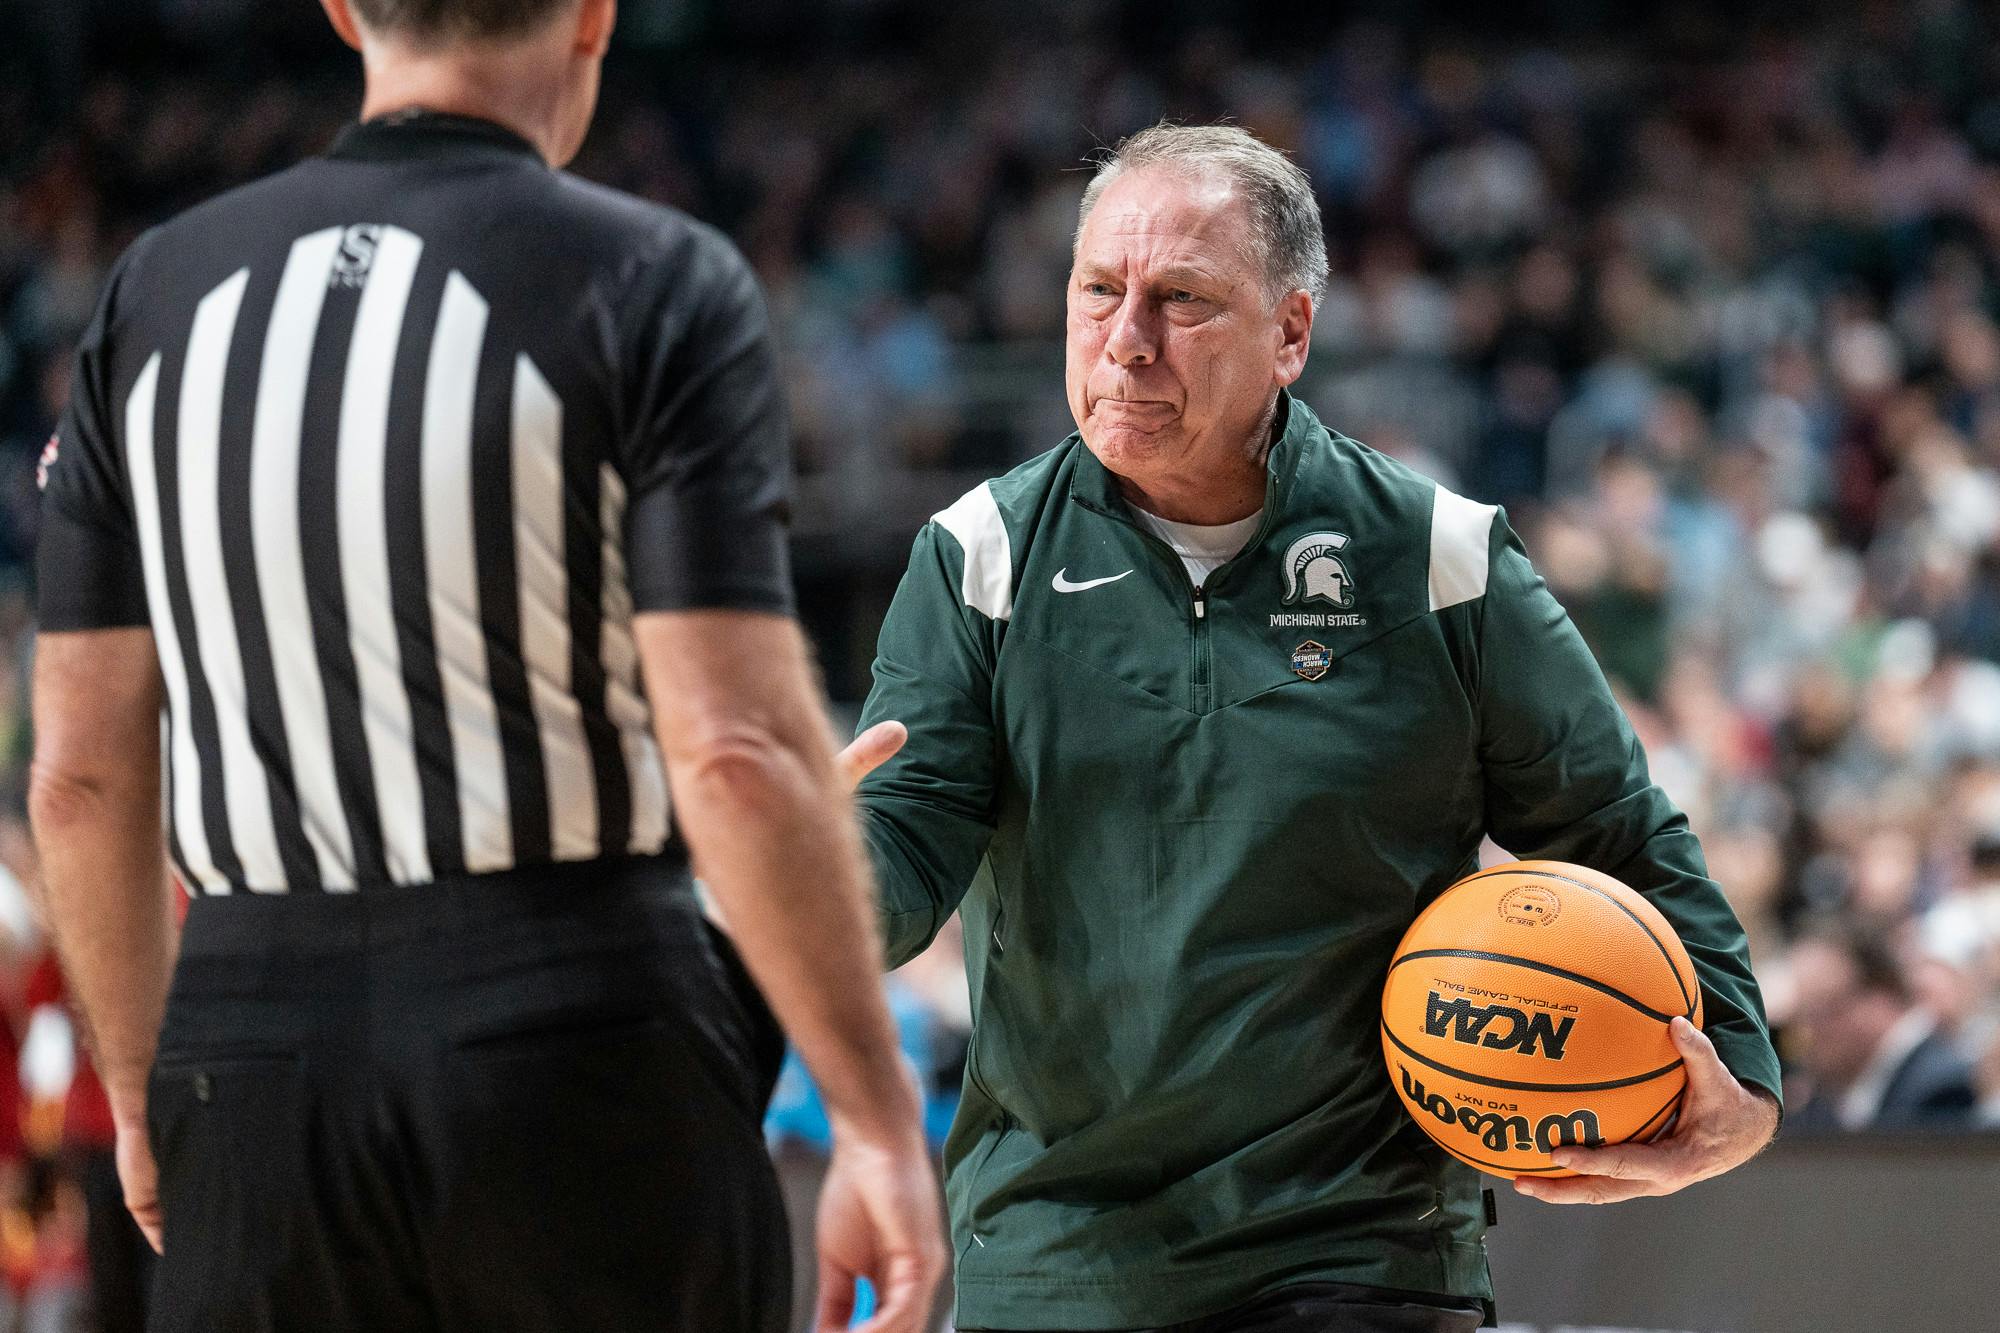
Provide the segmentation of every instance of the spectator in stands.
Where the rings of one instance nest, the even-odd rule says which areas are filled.
[[[1800,1072],[1809,1094],[1787,1117],[1787,1130],[1948,1128],[1969,1125],[1977,1099],[1971,1064],[1937,1028],[1937,1019],[1915,1002],[1904,968],[1881,938],[1855,930],[1830,930],[1804,939],[1791,951],[1795,985],[1788,1032],[1797,1039]]]
[[[1982,1128],[2000,1130],[2000,1037],[1995,1037],[1989,1044],[1981,1060],[1977,1073],[1980,1092],[1980,1100],[1975,1122]]]

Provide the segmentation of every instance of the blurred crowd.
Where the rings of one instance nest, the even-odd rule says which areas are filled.
[[[1983,7],[1951,0],[1823,6],[1673,5],[1634,28],[1622,7],[1577,4],[1578,25],[1533,37],[1400,19],[1306,24],[1254,3],[1229,27],[1180,4],[925,6],[902,0],[711,7],[633,0],[604,115],[577,169],[716,221],[737,238],[765,280],[786,354],[801,464],[801,528],[844,534],[803,563],[835,693],[851,703],[914,522],[962,483],[1053,445],[1069,428],[1060,385],[1064,277],[1087,154],[1154,119],[1234,119],[1296,155],[1319,189],[1335,266],[1301,393],[1333,425],[1485,499],[1503,502],[1624,698],[1663,784],[1686,809],[1748,931],[1791,1074],[1795,1127],[2000,1125],[2000,31]],[[68,391],[69,357],[110,260],[145,224],[320,147],[352,115],[359,83],[311,7],[151,2],[82,28],[93,4],[32,3],[31,42],[1,60],[0,319],[0,866],[32,886],[32,853],[19,827],[36,459]],[[914,1037],[945,1096],[965,1017],[948,957],[909,979]],[[0,1025],[24,1041],[35,930],[0,915]]]

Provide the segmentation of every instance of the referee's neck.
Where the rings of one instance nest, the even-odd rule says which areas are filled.
[[[550,165],[564,166],[579,146],[595,95],[595,70],[580,70],[568,50],[531,40],[508,44],[482,43],[420,49],[372,41],[365,46],[366,90],[361,116],[365,120],[418,109],[485,120],[505,127],[530,142]]]

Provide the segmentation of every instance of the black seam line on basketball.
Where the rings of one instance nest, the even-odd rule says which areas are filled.
[[[1668,1114],[1685,1095],[1685,1085],[1682,1086],[1629,1137],[1635,1141],[1658,1121],[1663,1127]],[[1646,1142],[1652,1142],[1649,1138]]]
[[[1472,1156],[1437,1139],[1433,1139],[1437,1146],[1462,1161],[1479,1168],[1514,1174],[1542,1174],[1560,1172],[1568,1169],[1554,1166],[1544,1167],[1523,1167],[1494,1162]],[[1628,1142],[1633,1141],[1684,1096],[1684,1089],[1677,1092],[1636,1131]]]
[[[1467,878],[1477,879],[1503,873],[1542,877],[1574,885],[1596,894],[1623,912],[1642,929],[1660,952],[1670,971],[1682,996],[1685,1009],[1683,1016],[1692,1022],[1695,1009],[1694,1003],[1671,955],[1655,932],[1631,909],[1603,890],[1584,881],[1547,871],[1496,868]]]
[[[1617,1080],[1586,1083],[1549,1083],[1508,1080],[1484,1076],[1443,1064],[1412,1049],[1395,1035],[1384,1022],[1382,1026],[1384,1034],[1405,1054],[1437,1071],[1484,1086],[1520,1091],[1547,1092],[1581,1092],[1610,1090],[1645,1083],[1682,1066],[1683,1061],[1677,1058],[1670,1064],[1639,1075]]]
[[[1475,1157],[1445,1143],[1440,1139],[1433,1138],[1433,1142],[1440,1148],[1461,1161],[1479,1168],[1517,1174],[1553,1173],[1567,1170],[1560,1167],[1534,1167],[1512,1166]],[[1636,1130],[1627,1142],[1637,1141],[1638,1137],[1683,1099],[1685,1092],[1683,1088],[1678,1090]]]
[[[1623,912],[1646,933],[1667,963],[1682,996],[1685,1008],[1684,1016],[1692,1021],[1694,1007],[1686,986],[1670,953],[1650,926],[1628,907],[1600,888],[1582,880],[1550,871],[1496,868],[1467,878],[1477,879],[1499,874],[1511,874],[1546,878],[1576,886],[1596,894]]]
[[[1443,1150],[1465,1163],[1483,1169],[1490,1169],[1496,1173],[1509,1175],[1551,1173],[1560,1172],[1567,1169],[1553,1166],[1545,1167],[1521,1167],[1492,1162],[1472,1156],[1437,1140],[1432,1140]]]
[[[1661,1023],[1669,1023],[1673,1015],[1658,1011],[1595,979],[1544,963],[1514,955],[1486,951],[1451,949],[1416,950],[1403,955],[1392,962],[1391,971],[1405,962],[1430,957],[1459,957],[1504,963],[1543,972],[1589,987],[1615,999]]]

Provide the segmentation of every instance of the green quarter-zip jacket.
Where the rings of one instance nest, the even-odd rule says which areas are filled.
[[[1378,1044],[1379,995],[1394,946],[1420,909],[1474,866],[1482,834],[1519,856],[1574,861],[1610,873],[1648,896],[1678,929],[1701,975],[1708,1034],[1739,1079],[1776,1094],[1780,1081],[1743,935],[1680,812],[1650,780],[1640,745],[1587,649],[1496,507],[1473,503],[1325,426],[1287,393],[1259,533],[1199,588],[1168,546],[1137,526],[1111,475],[1077,437],[966,495],[924,527],[884,625],[863,723],[904,721],[909,743],[860,787],[892,966],[920,953],[955,909],[963,913],[974,1026],[961,1107],[945,1151],[962,1327],[1109,1329],[1159,1325],[1220,1311],[1288,1280],[1336,1280],[1470,1297],[1490,1296],[1477,1174],[1434,1147],[1394,1097]]]

